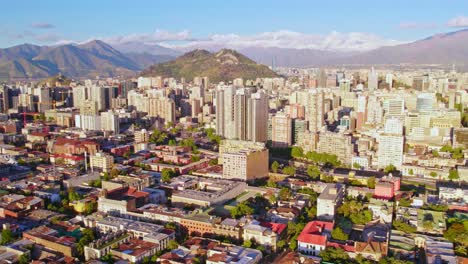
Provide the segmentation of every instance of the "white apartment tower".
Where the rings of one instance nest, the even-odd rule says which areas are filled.
[[[216,94],[216,130],[218,134],[228,139],[250,140],[256,142],[263,142],[267,140],[268,105],[268,96],[262,91],[252,94],[251,90],[247,88],[243,88],[237,89],[231,86],[218,87]]]

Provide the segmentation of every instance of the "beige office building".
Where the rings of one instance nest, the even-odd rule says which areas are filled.
[[[92,168],[96,168],[100,169],[105,172],[109,172],[112,168],[114,163],[114,159],[112,155],[107,154],[103,152],[97,152],[96,154],[91,156],[90,159],[90,165]]]
[[[292,145],[292,120],[288,115],[282,114],[280,113],[273,117],[272,118],[272,146],[278,148],[284,148]]]
[[[261,178],[265,178],[268,177],[268,157],[269,159],[268,149],[259,150],[251,149],[245,149],[235,152],[226,152],[221,155],[222,159],[223,169],[223,178],[228,179],[238,179],[246,181],[249,181]]]

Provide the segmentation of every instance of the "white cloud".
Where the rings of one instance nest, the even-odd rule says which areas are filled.
[[[466,16],[458,16],[454,18],[453,18],[447,22],[447,26],[452,27],[468,27],[468,17]]]
[[[187,41],[194,40],[192,37],[190,32],[186,30],[178,32],[173,32],[162,30],[157,30],[151,33],[135,33],[127,35],[122,35],[111,37],[106,38],[102,38],[102,40],[111,44],[119,44],[131,42],[138,42],[150,44],[154,44],[162,42],[173,41]]]
[[[129,43],[137,43],[151,45],[160,45],[164,47],[176,49],[180,51],[186,51],[198,48],[212,50],[223,48],[239,49],[257,47],[269,48],[273,47],[299,49],[314,49],[334,51],[364,51],[374,49],[383,46],[397,45],[403,43],[401,41],[386,39],[371,33],[356,32],[344,33],[333,31],[326,35],[316,34],[309,34],[286,30],[282,30],[248,35],[232,34],[214,34],[205,38],[196,38],[187,30],[176,32],[161,30],[157,30],[151,33],[136,33],[132,34],[107,37],[97,37],[82,41],[59,40],[54,44],[84,43],[94,39],[99,39],[112,45],[119,45]]]
[[[432,23],[418,22],[407,21],[405,22],[401,22],[398,26],[398,28],[403,29],[433,29],[437,27],[438,26],[436,23]]]
[[[335,51],[361,51],[374,49],[383,46],[394,45],[403,43],[399,41],[386,39],[373,34],[357,32],[343,33],[334,31],[326,35],[314,34],[308,34],[285,30],[270,32],[265,32],[253,35],[223,34],[215,34],[204,40],[196,40],[178,44],[162,43],[163,46],[183,50],[188,50],[196,48],[215,49],[222,47],[237,49],[252,47],[259,47],[268,48],[272,47],[302,49],[315,49]]]

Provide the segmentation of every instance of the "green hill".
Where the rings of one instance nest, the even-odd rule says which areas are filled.
[[[233,50],[223,49],[213,54],[205,50],[195,50],[187,53],[171,61],[153,65],[141,72],[141,76],[159,76],[179,78],[185,78],[191,80],[197,76],[205,76],[209,77],[210,81],[216,82],[223,81],[231,81],[236,78],[253,79],[264,77],[276,77],[280,76],[264,65],[258,64],[245,56]]]

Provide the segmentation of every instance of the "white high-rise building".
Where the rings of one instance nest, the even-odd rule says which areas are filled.
[[[384,106],[385,114],[390,116],[401,115],[404,113],[404,106],[405,104],[404,99],[398,98],[394,98],[392,99],[388,99],[384,101]]]
[[[392,88],[393,82],[393,74],[389,73],[387,74],[386,74],[385,78],[385,82],[388,84],[390,89]]]
[[[369,71],[368,80],[368,87],[369,91],[374,91],[378,89],[378,75],[373,66],[370,72]]]
[[[250,140],[257,142],[263,142],[267,140],[268,104],[268,98],[264,91],[260,91],[253,94],[249,88],[243,88],[237,89],[232,86],[221,86],[216,92],[216,130],[218,134],[228,139]]]
[[[113,110],[108,110],[110,111],[104,112],[101,115],[101,129],[105,131],[111,131],[115,133],[116,134],[118,134],[120,130],[118,113],[117,115]]]
[[[422,93],[417,96],[417,98],[416,107],[417,111],[423,112],[424,111],[432,111],[433,109],[434,104],[436,100],[434,94],[430,93]]]
[[[305,107],[305,115],[306,119],[309,123],[309,131],[316,132],[320,130],[324,125],[324,96],[323,92],[316,89],[312,89],[307,92],[306,96]]]
[[[378,154],[378,167],[382,169],[389,165],[392,165],[399,169],[401,168],[403,162],[403,158],[404,138],[402,135],[394,134],[385,134],[380,135],[379,139]]]
[[[385,125],[385,129],[384,127],[385,133],[389,134],[402,135],[403,133],[403,125],[400,119],[394,118],[390,118],[386,120]]]

